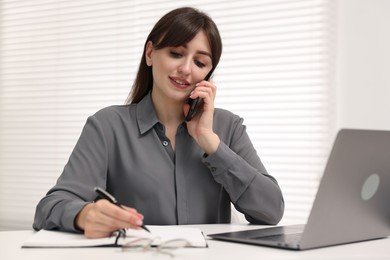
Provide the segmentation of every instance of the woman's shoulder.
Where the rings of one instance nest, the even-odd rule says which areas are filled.
[[[246,128],[243,123],[244,119],[240,116],[228,110],[219,108],[215,108],[214,115],[214,130],[219,133],[222,133],[235,131],[239,129],[244,129]]]
[[[246,131],[246,127],[243,123],[243,118],[236,114],[228,110],[224,109],[216,108],[214,112],[214,131],[218,134],[220,138],[225,144],[230,145],[237,136],[240,137]]]
[[[136,105],[130,104],[126,105],[113,105],[105,107],[99,110],[92,116],[100,121],[127,120],[129,120],[129,115],[131,118],[132,111],[134,110],[135,106]]]
[[[97,111],[95,114],[115,113],[119,113],[127,111],[132,107],[135,105],[133,104],[126,104],[122,105],[112,105],[104,107],[98,110]]]
[[[240,117],[240,116],[228,110],[220,108],[215,108],[214,115],[215,121],[219,123],[224,123],[222,122],[230,123],[244,120]]]
[[[137,126],[136,120],[135,113],[131,112],[134,110],[134,105],[113,105],[102,108],[92,115],[88,117],[86,124],[91,126],[102,131],[107,135],[120,134],[124,132],[133,131]]]

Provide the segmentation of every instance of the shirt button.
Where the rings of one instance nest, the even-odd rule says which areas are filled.
[[[168,146],[169,142],[168,144],[168,141],[163,141],[162,143],[164,147]]]
[[[212,172],[214,172],[218,169],[216,167],[212,167],[210,168]]]

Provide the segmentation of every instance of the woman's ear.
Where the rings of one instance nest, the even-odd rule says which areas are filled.
[[[152,59],[153,45],[151,41],[148,41],[145,48],[145,57],[147,66],[152,66]]]

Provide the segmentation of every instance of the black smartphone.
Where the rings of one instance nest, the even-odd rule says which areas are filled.
[[[196,114],[203,102],[204,101],[200,98],[196,98],[196,99],[189,98],[188,101],[188,103],[190,106],[188,113],[185,118],[186,121],[190,121]],[[208,81],[210,79],[213,72],[213,71],[214,70],[210,71],[208,75],[206,76],[204,80]]]

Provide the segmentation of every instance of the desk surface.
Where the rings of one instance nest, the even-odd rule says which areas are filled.
[[[304,251],[294,251],[265,247],[235,243],[225,242],[208,239],[209,248],[187,248],[179,249],[174,251],[174,259],[222,259],[226,260],[249,259],[347,259],[366,259],[370,260],[381,259],[390,259],[390,238],[382,239],[344,245]],[[21,247],[22,243],[34,233],[30,230],[27,231],[4,231],[0,232],[0,260],[20,260],[18,259],[38,260],[48,259],[53,260],[81,260],[91,259],[95,260],[106,259],[118,260],[125,259],[135,259],[139,260],[146,259],[172,259],[170,256],[153,252],[122,252],[120,248],[75,248],[53,249],[44,248],[40,249],[35,248],[23,249]],[[206,234],[252,229],[258,228],[262,226],[248,225],[219,224],[215,225],[194,225],[201,229]]]

